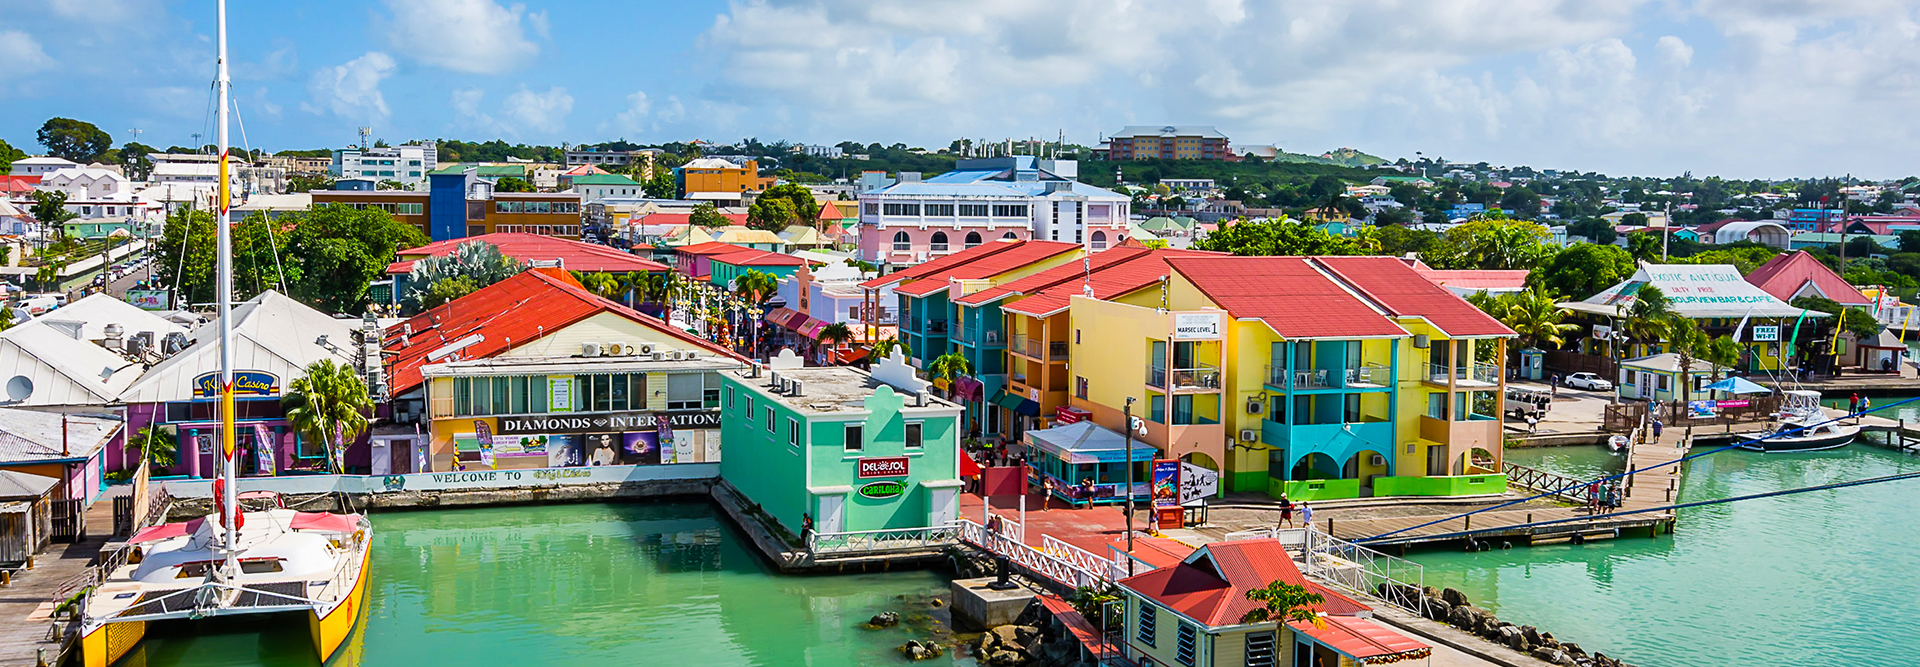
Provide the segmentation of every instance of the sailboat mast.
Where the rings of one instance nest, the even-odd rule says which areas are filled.
[[[218,96],[217,129],[218,180],[216,185],[218,217],[216,225],[217,251],[217,278],[216,282],[220,363],[221,441],[224,465],[220,470],[225,482],[223,497],[219,499],[226,529],[225,538],[229,573],[238,575],[235,551],[239,521],[237,499],[235,404],[233,394],[232,327],[231,318],[232,302],[231,219],[228,171],[230,88],[228,65],[226,1],[218,0],[218,46],[217,79]]]

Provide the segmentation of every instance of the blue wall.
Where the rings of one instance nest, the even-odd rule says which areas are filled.
[[[430,236],[433,242],[466,237],[465,204],[465,174],[430,174],[430,197],[428,211]]]

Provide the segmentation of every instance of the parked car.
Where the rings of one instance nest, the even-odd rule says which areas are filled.
[[[1600,377],[1594,373],[1588,372],[1578,372],[1567,376],[1564,382],[1569,388],[1584,389],[1598,391],[1609,391],[1613,389],[1613,384],[1609,381]]]

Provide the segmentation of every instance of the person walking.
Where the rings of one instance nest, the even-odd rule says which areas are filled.
[[[1279,498],[1280,520],[1276,525],[1276,529],[1282,526],[1293,527],[1293,504],[1284,494]]]
[[[1043,476],[1043,511],[1050,509],[1050,502],[1055,490],[1055,484],[1052,477]]]
[[[1313,524],[1313,511],[1310,505],[1302,502],[1299,506],[1301,512],[1302,526],[1311,528]]]
[[[1859,413],[1861,398],[1857,392],[1850,395],[1848,407],[1848,412],[1850,415]]]
[[[814,521],[810,514],[803,513],[801,525],[801,536],[803,543],[809,543],[814,530]]]
[[[1663,424],[1660,420],[1656,419],[1652,422],[1652,432],[1654,441],[1657,442],[1660,440],[1663,429]]]
[[[1862,397],[1860,404],[1860,412],[1863,414],[1871,412],[1872,408],[1870,397]]]

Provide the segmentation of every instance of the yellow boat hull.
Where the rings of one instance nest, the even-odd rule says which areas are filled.
[[[353,589],[343,601],[323,617],[317,611],[309,613],[309,623],[313,644],[323,665],[353,632],[360,619],[365,598],[367,581],[369,577],[368,558],[370,548],[363,551],[362,560]]]
[[[110,623],[96,628],[81,639],[80,646],[80,664],[84,667],[108,667],[123,657],[143,639],[146,629],[146,623],[138,621],[119,623]]]

